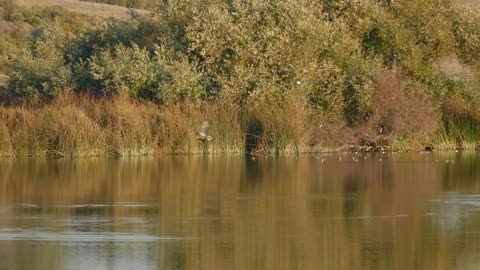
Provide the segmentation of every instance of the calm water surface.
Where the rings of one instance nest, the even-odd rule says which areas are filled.
[[[405,153],[378,155],[345,154],[339,155],[261,157],[251,160],[238,156],[213,156],[137,158],[116,160],[92,159],[49,161],[0,159],[0,269],[37,269],[44,270],[67,269],[222,269],[257,270],[274,269],[480,269],[480,155],[475,152],[443,153]]]

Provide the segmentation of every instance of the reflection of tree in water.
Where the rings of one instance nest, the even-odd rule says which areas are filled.
[[[480,239],[470,232],[478,231],[480,219],[470,216],[461,216],[464,221],[452,231],[445,229],[438,220],[424,214],[431,210],[428,200],[440,190],[463,189],[476,192],[479,173],[475,155],[466,161],[468,166],[458,159],[453,166],[444,163],[426,162],[418,155],[413,159],[396,161],[385,158],[381,163],[378,159],[361,160],[357,163],[339,162],[333,158],[324,163],[314,159],[285,157],[248,159],[217,157],[193,157],[172,160],[107,162],[78,162],[76,166],[58,163],[49,169],[40,164],[27,166],[0,164],[0,200],[6,202],[37,203],[43,207],[59,204],[92,203],[141,202],[146,198],[151,199],[151,207],[84,208],[75,210],[60,209],[46,214],[63,215],[67,219],[74,216],[135,219],[133,223],[125,224],[121,222],[100,227],[80,223],[77,231],[99,230],[112,231],[122,228],[124,232],[141,232],[146,235],[165,236],[192,236],[194,240],[157,241],[146,243],[103,243],[83,249],[90,256],[106,262],[111,258],[111,269],[128,259],[152,262],[160,269],[279,269],[359,269],[454,269],[455,264],[466,263],[463,259],[477,256]],[[16,242],[16,254],[5,252],[20,261],[32,250],[41,256],[32,257],[31,270],[48,252],[52,259],[64,256],[68,249],[63,247],[55,249],[40,244],[36,250],[23,243]],[[396,214],[407,214],[402,217],[384,217]],[[43,209],[29,214],[42,215]],[[42,269],[61,269],[61,265],[52,267]],[[8,226],[25,226],[25,222]],[[444,176],[448,185],[441,186]],[[469,177],[466,181],[457,177]]]
[[[250,157],[246,157],[245,160],[245,166],[246,178],[257,181],[257,180],[261,180],[261,179],[263,175],[262,165],[262,161],[257,160],[253,159]]]
[[[244,160],[245,168],[242,175],[240,183],[240,192],[244,192],[255,188],[256,185],[263,181],[264,171],[262,167],[263,160],[253,159],[251,156],[247,155]]]
[[[354,215],[357,211],[358,205],[354,199],[348,197],[358,193],[359,190],[360,180],[359,178],[352,174],[349,174],[345,176],[343,187],[343,191],[345,195],[345,196],[343,200],[343,216],[348,217],[350,217]],[[349,222],[349,219],[346,219],[346,222]]]
[[[185,247],[180,244],[171,244],[169,248],[165,250],[166,249],[162,250],[166,253],[165,257],[161,256],[165,261],[164,263],[160,262],[158,263],[162,270],[163,269],[182,270],[186,269],[186,260],[187,260],[185,252]]]
[[[389,157],[386,155],[380,154],[379,156],[382,160],[383,161],[378,163],[378,169],[380,173],[380,178],[382,189],[386,191],[393,191],[395,187],[394,182],[395,184],[396,173],[393,167],[392,166],[392,162],[388,162]]]

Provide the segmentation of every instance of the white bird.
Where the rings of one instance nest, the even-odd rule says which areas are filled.
[[[208,121],[204,121],[201,127],[199,132],[197,132],[196,137],[198,139],[203,142],[210,141],[212,140],[212,137],[208,135],[209,130],[210,126]]]

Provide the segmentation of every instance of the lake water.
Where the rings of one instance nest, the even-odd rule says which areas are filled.
[[[475,152],[362,154],[342,154],[297,156],[258,156],[253,160],[240,156],[222,156],[159,157],[123,159],[37,160],[0,159],[0,269],[37,269],[44,270],[67,269],[203,269],[207,270],[322,269],[480,269],[480,155]]]

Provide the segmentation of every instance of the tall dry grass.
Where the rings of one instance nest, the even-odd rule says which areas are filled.
[[[442,148],[451,149],[465,148],[466,149],[473,149],[478,148],[480,141],[480,113],[477,106],[458,97],[452,97],[445,102],[442,109],[443,113],[442,118],[443,125],[439,131],[437,140],[442,146]]]
[[[5,106],[0,106],[0,156],[45,156],[70,157],[108,155],[116,156],[161,154],[228,153],[245,151],[245,143],[251,123],[255,122],[262,127],[262,134],[255,134],[262,138],[254,148],[255,151],[293,151],[299,147],[304,131],[306,115],[298,104],[289,103],[284,106],[267,109],[263,107],[243,109],[237,105],[228,102],[206,103],[199,104],[185,103],[161,107],[153,103],[141,102],[125,96],[98,99],[88,96],[78,96],[69,91],[65,91],[48,104],[28,104]],[[195,138],[196,133],[204,120],[208,120],[211,124],[210,132],[213,140],[205,145]]]
[[[282,152],[300,152],[308,142],[312,127],[312,118],[306,110],[307,107],[302,98],[287,94],[285,103],[276,105],[259,105],[247,108],[243,121],[243,125],[246,132],[247,144],[250,143],[258,144],[256,151],[260,150],[277,153]],[[255,139],[249,142],[247,138]],[[248,153],[248,144],[246,148]]]
[[[35,102],[0,105],[0,156],[36,156],[45,157],[116,156],[166,154],[227,153],[336,151],[360,147],[372,150],[385,147],[394,150],[411,149],[421,149],[432,142],[436,148],[474,147],[480,133],[480,117],[475,109],[469,103],[453,100],[446,102],[443,109],[443,124],[439,130],[440,115],[419,90],[409,86],[408,78],[396,71],[390,71],[379,75],[372,110],[368,119],[356,126],[349,126],[342,122],[331,123],[313,115],[304,99],[289,95],[281,105],[241,105],[227,100],[197,104],[189,102],[163,106],[122,95],[106,98],[96,98],[86,95],[78,95],[70,90],[64,90],[50,103]],[[196,139],[196,134],[204,120],[210,121],[212,141],[204,144]]]

